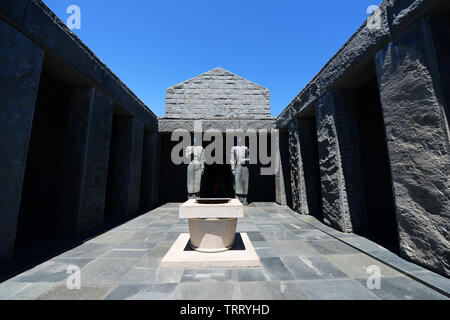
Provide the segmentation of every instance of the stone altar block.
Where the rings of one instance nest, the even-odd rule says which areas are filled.
[[[189,225],[189,233],[181,234],[165,256],[161,262],[161,267],[166,268],[188,267],[195,268],[203,268],[216,267],[220,268],[229,267],[256,267],[260,266],[260,261],[246,233],[236,233],[237,218],[244,218],[244,212],[242,203],[236,199],[191,199],[180,206],[179,215],[180,219],[188,219]]]

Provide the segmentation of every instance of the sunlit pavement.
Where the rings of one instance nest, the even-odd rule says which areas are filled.
[[[407,262],[366,239],[355,235],[342,234],[324,225],[311,216],[300,216],[288,208],[272,203],[254,203],[245,209],[245,217],[238,221],[238,231],[247,233],[261,261],[262,267],[241,269],[159,269],[160,261],[180,234],[188,231],[187,221],[178,219],[178,204],[171,202],[86,242],[82,245],[0,284],[0,299],[198,299],[228,300],[233,299],[365,299],[448,299],[441,293],[450,292],[450,280]],[[75,274],[67,273],[70,266],[80,267],[81,283],[80,289],[68,289],[67,279]],[[377,273],[372,270],[379,270],[381,274],[378,290],[376,278]],[[69,287],[75,283],[69,280]]]

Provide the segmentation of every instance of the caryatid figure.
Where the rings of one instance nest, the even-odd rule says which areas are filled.
[[[204,165],[205,161],[204,154],[204,148],[200,146],[188,146],[186,149],[186,157],[190,158],[190,162],[187,168],[187,181],[188,199],[194,199],[200,197],[201,184],[201,180],[204,170]]]
[[[248,147],[241,145],[241,141],[238,141],[238,146],[232,147],[231,150],[231,157],[230,159],[232,172],[234,176],[234,189],[236,197],[239,200],[244,204],[247,204],[247,199],[249,180],[249,170],[248,166],[249,162],[249,151]]]

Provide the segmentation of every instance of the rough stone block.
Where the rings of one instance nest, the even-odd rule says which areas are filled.
[[[322,192],[322,199],[324,222],[329,225],[343,232],[359,232],[365,224],[366,217],[363,185],[360,164],[359,142],[352,98],[349,94],[333,90],[320,99],[316,108],[316,119],[319,157]]]
[[[445,99],[440,88],[450,84],[440,82],[438,66],[428,23],[422,18],[407,31],[379,52],[376,56],[377,73],[386,131],[386,135],[392,176],[401,254],[411,260],[448,276],[450,275],[449,219],[450,215],[450,158],[449,129],[445,114]],[[441,39],[448,45],[448,39]]]

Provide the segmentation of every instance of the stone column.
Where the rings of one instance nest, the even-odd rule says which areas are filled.
[[[118,218],[122,218],[139,212],[140,206],[140,192],[143,145],[144,127],[143,123],[135,118],[129,117],[117,117],[114,131],[115,139],[114,154],[112,155],[114,166],[110,172],[111,176],[110,179],[111,183],[110,204],[111,216]]]
[[[448,73],[448,56],[442,59],[437,58],[436,48],[448,48],[448,23],[439,28],[439,24],[435,25],[423,17],[395,40],[377,53],[375,60],[386,133],[390,161],[401,254],[415,262],[448,276],[450,272],[449,222],[450,214],[450,152],[448,119],[446,117],[446,102],[445,93],[449,91]],[[438,36],[441,29],[441,35],[447,35],[447,37]]]
[[[0,262],[10,260],[13,255],[16,231],[22,191],[23,181],[31,130],[43,59],[44,51],[16,29],[0,19],[0,133],[0,258]]]
[[[305,188],[307,205],[308,209],[308,214],[318,217],[322,217],[321,192],[320,177],[318,176],[319,166],[317,156],[317,142],[316,127],[314,119],[310,118],[299,118],[298,122],[301,162],[303,171]]]
[[[60,234],[75,236],[79,233],[80,215],[82,202],[83,188],[85,180],[86,170],[87,149],[92,111],[95,92],[95,88],[76,88],[71,91],[68,106],[68,116],[65,130],[62,160],[62,166],[60,172],[59,188],[60,200],[59,213],[56,219],[55,227],[55,231]]]
[[[144,134],[143,151],[142,179],[141,186],[141,208],[145,210],[151,210],[158,204],[159,174],[159,157],[160,153],[159,146],[159,138],[157,133],[148,132]]]
[[[278,145],[279,147],[278,151],[277,149],[279,162],[278,163],[278,169],[275,175],[275,188],[276,202],[281,205],[285,206],[292,205],[289,200],[290,198],[290,182],[289,168],[290,164],[289,155],[288,133],[279,131],[279,141]]]
[[[113,104],[112,100],[106,97],[94,88],[74,88],[70,95],[68,109],[69,107],[65,136],[60,184],[60,206],[56,229],[58,233],[75,236],[82,232],[91,230],[103,224],[104,211],[108,169],[108,164],[112,122]]]
[[[109,157],[112,129],[113,107],[113,101],[96,90],[94,98],[91,119],[89,137],[87,148],[85,179],[82,196],[82,201],[80,217],[80,232],[86,232],[99,227],[103,224],[104,220],[106,194],[108,174]]]
[[[316,117],[317,133],[322,195],[323,214],[325,223],[343,232],[361,232],[366,224],[365,197],[362,179],[359,146],[354,105],[351,94],[332,90],[320,99],[316,107]]]
[[[289,138],[290,169],[291,179],[292,203],[293,209],[301,214],[309,214],[307,203],[306,190],[303,167],[301,155],[300,143],[299,124],[298,119],[294,119],[288,124]]]

